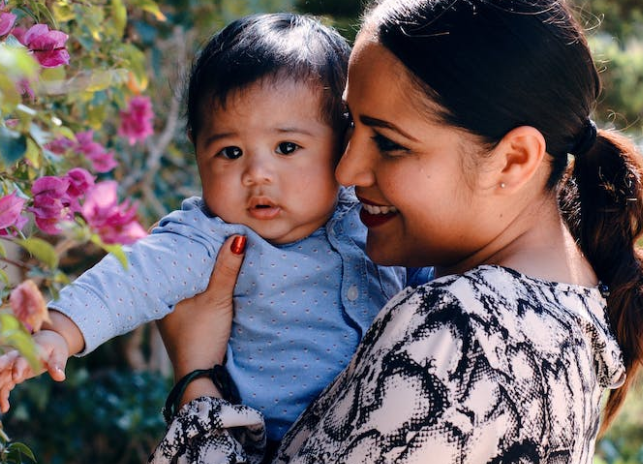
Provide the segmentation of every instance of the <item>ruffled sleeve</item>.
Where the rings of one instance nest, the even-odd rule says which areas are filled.
[[[262,460],[266,442],[263,416],[258,411],[243,405],[235,405],[218,398],[200,397],[183,406],[168,425],[166,434],[148,460],[152,464],[229,464],[236,463],[259,464]]]

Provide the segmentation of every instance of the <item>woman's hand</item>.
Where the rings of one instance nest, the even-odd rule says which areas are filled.
[[[223,364],[231,329],[233,314],[233,291],[243,258],[246,237],[234,236],[227,239],[221,248],[208,286],[204,292],[179,303],[173,312],[157,323],[174,369],[174,374],[176,381],[196,369],[208,369],[217,364]],[[209,378],[199,378],[189,384],[181,400],[181,405],[201,396],[220,396]]]

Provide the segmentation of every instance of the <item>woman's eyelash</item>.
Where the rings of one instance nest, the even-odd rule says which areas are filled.
[[[374,133],[376,134],[372,136],[372,139],[375,143],[381,152],[391,152],[400,151],[409,152],[408,148],[398,144],[378,133]]]

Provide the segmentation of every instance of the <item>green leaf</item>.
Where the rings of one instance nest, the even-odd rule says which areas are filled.
[[[53,270],[58,267],[59,259],[53,246],[47,242],[41,239],[34,237],[15,241],[36,258]]]
[[[121,49],[122,57],[128,60],[129,68],[136,79],[139,88],[143,90],[146,88],[149,82],[149,77],[147,71],[145,54],[138,48],[131,44],[124,44]]]
[[[35,371],[39,371],[41,365],[36,345],[31,335],[26,330],[20,321],[11,313],[7,311],[0,311],[0,343],[4,346],[8,346],[14,348],[19,351],[22,356],[28,361],[30,365]]]
[[[56,1],[52,6],[53,13],[58,21],[65,22],[71,20],[75,18],[75,14],[73,8],[71,4],[65,1]]]
[[[148,12],[153,14],[157,20],[161,21],[165,21],[167,19],[160,9],[157,3],[152,0],[137,0],[132,2],[132,4]]]
[[[9,444],[6,448],[6,452],[9,459],[15,459],[15,463],[21,463],[25,462],[23,458],[26,458],[35,463],[37,462],[34,455],[32,451],[28,446],[23,443],[19,442],[14,442]]]
[[[35,2],[32,7],[39,18],[39,22],[44,23],[48,23],[51,29],[56,30],[59,28],[56,19],[44,2]]]
[[[112,0],[111,4],[112,16],[114,24],[118,37],[123,37],[124,33],[127,22],[127,10],[122,1],[123,0]]]
[[[121,245],[115,244],[105,244],[100,237],[96,234],[92,234],[91,241],[92,242],[107,252],[113,254],[116,258],[121,264],[126,271],[128,266],[126,254],[124,252]]]
[[[38,145],[31,139],[27,139],[27,148],[26,152],[25,157],[30,163],[33,168],[38,169],[41,167],[43,159],[42,156],[42,152]]]
[[[5,127],[0,127],[0,156],[7,164],[12,165],[24,157],[27,150],[27,141],[25,136],[19,132],[13,131]]]
[[[10,284],[10,280],[8,275],[5,270],[1,269],[0,270],[0,281],[5,285],[3,286],[7,286]]]
[[[36,60],[31,56],[26,48],[19,44],[15,46],[0,44],[0,71],[10,77],[15,83],[20,79],[34,77],[40,67]],[[8,43],[11,36],[7,39]]]
[[[10,109],[5,111],[9,113],[22,101],[22,97],[14,81],[7,75],[3,73],[0,73],[0,101],[4,106],[8,104]]]

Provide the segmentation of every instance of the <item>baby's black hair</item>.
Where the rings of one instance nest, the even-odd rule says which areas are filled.
[[[205,112],[214,105],[225,105],[227,97],[234,91],[243,89],[264,79],[288,79],[309,84],[323,92],[320,117],[337,131],[343,128],[344,111],[342,95],[345,84],[350,47],[345,39],[337,32],[311,16],[288,13],[252,15],[236,20],[214,35],[198,55],[193,63],[187,88],[187,128],[194,142],[201,128]]]

